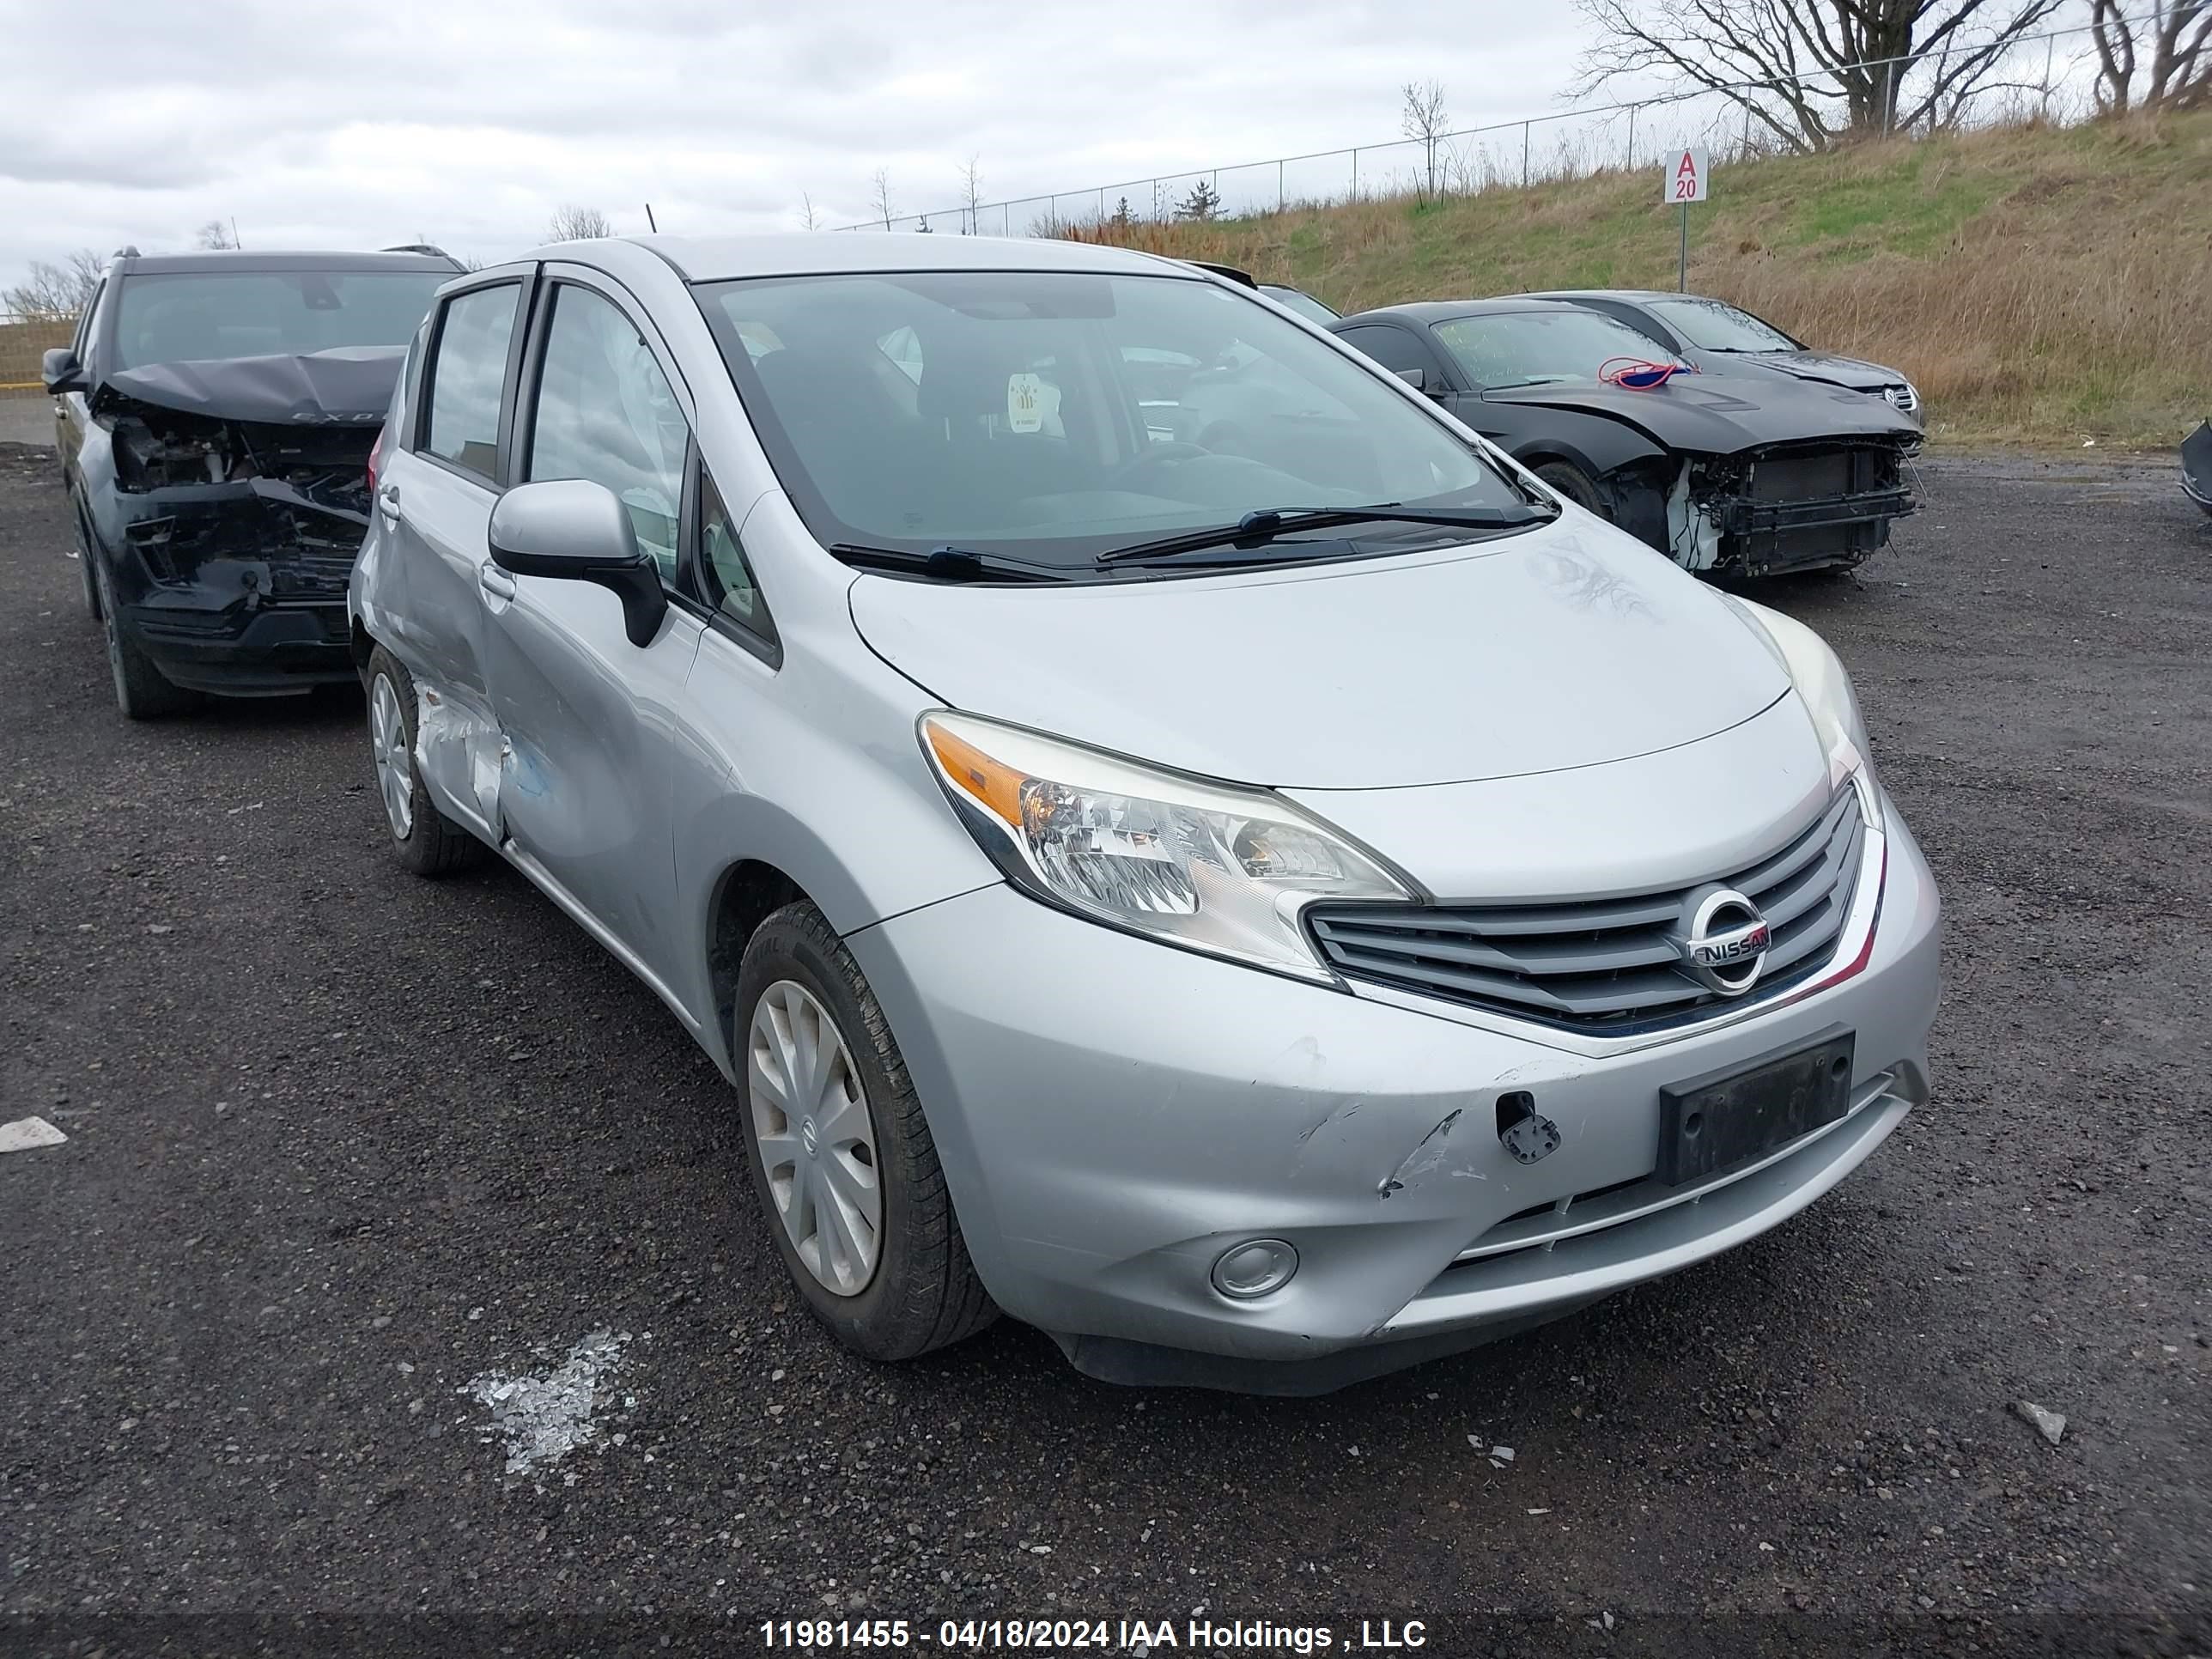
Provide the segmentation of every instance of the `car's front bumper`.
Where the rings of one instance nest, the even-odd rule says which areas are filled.
[[[358,677],[348,645],[349,623],[343,605],[290,603],[248,611],[234,605],[218,610],[173,602],[124,605],[118,620],[167,679],[185,689],[233,696],[270,696],[303,692],[319,684],[355,682]]]
[[[1080,1367],[1121,1381],[1187,1382],[1292,1393],[1323,1389],[1539,1322],[1725,1250],[1790,1216],[1849,1174],[1927,1094],[1924,1043],[1937,997],[1937,897],[1924,861],[1893,810],[1881,911],[1866,966],[1853,977],[1766,1013],[1605,1055],[1265,973],[1137,939],[1066,915],[999,885],[860,929],[848,940],[884,1008],[927,1110],[973,1260],[1001,1308],[1055,1334]],[[1839,1023],[1856,1034],[1852,1114],[1704,1187],[1663,1188],[1654,1181],[1662,1088],[1812,1040]],[[1211,1270],[1224,1249],[1251,1237],[1289,1240],[1301,1265],[1286,1287],[1258,1300],[1235,1302],[1213,1289]],[[1565,1136],[1555,1154],[1522,1166],[1499,1143],[1497,1099],[1525,1090]]]

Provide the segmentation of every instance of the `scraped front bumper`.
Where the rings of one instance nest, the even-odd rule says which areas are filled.
[[[1115,1380],[1310,1393],[1493,1338],[1717,1254],[1792,1215],[1855,1169],[1926,1094],[1925,1041],[1936,1000],[1937,902],[1925,862],[1893,815],[1880,916],[1859,973],[1770,1011],[1601,1054],[1254,970],[1090,925],[997,885],[860,930],[848,941],[885,1009],[927,1111],[973,1260],[1001,1308],[1055,1334],[1079,1368]],[[1656,1179],[1662,1089],[1813,1040],[1838,1024],[1856,1034],[1849,1115],[1699,1185],[1663,1188]],[[1279,1239],[1297,1251],[1296,1275],[1273,1294],[1239,1300],[1215,1288],[1213,1267],[1233,1245]],[[1499,1141],[1499,1095],[1525,1091],[1563,1133],[1559,1150],[1534,1165],[1517,1163]]]

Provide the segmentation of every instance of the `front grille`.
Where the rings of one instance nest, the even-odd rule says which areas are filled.
[[[1344,975],[1570,1030],[1600,1035],[1618,1035],[1691,1021],[1729,1002],[1687,974],[1674,939],[1689,896],[1701,883],[1650,893],[1594,901],[1471,906],[1319,906],[1307,912],[1309,927],[1327,959]],[[1787,988],[1812,976],[1832,955],[1854,896],[1866,830],[1855,790],[1845,787],[1817,819],[1771,856],[1720,881],[1753,901],[1772,932],[1757,993]]]
[[[1908,384],[1901,384],[1885,388],[1884,398],[1902,413],[1911,414],[1916,412],[1918,406],[1918,400],[1914,389]]]

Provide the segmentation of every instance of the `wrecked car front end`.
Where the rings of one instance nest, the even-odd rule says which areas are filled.
[[[101,558],[119,625],[168,680],[180,688],[234,696],[279,695],[352,678],[344,603],[348,577],[368,523],[370,453],[404,354],[399,349],[366,348],[319,355],[337,363],[293,357],[156,366],[113,374],[88,400],[93,428],[80,461],[92,556]]]
[[[1691,569],[1713,568],[1753,576],[1859,564],[1887,543],[1892,523],[1917,508],[1910,483],[1908,448],[1901,442],[1832,443],[1817,441],[1759,447],[1727,455],[1693,458],[1683,466],[1680,507],[1670,501],[1669,554]]]

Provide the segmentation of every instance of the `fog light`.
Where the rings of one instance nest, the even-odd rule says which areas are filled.
[[[1253,1299],[1271,1294],[1287,1284],[1298,1268],[1297,1253],[1289,1243],[1276,1238],[1254,1239],[1231,1247],[1217,1260],[1212,1273],[1212,1285],[1224,1296],[1237,1299]]]

